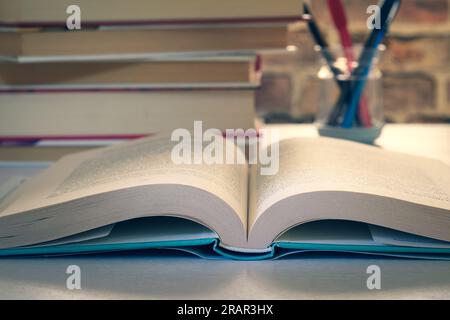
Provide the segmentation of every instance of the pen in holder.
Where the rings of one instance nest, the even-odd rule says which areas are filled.
[[[332,64],[327,59],[322,59],[320,69],[318,73],[319,86],[318,109],[316,122],[320,135],[329,137],[338,138],[371,144],[380,136],[384,123],[383,104],[382,73],[379,67],[379,60],[385,49],[383,45],[377,49],[374,59],[370,61],[370,65],[360,66],[355,62],[348,62],[342,48],[333,49],[328,55],[321,52],[321,56],[336,57]],[[346,116],[348,121],[348,114],[351,104],[356,102],[357,110],[352,119],[353,121],[350,126],[345,126]],[[360,55],[362,46],[353,48],[355,55]],[[329,49],[317,49],[321,50],[331,50]]]

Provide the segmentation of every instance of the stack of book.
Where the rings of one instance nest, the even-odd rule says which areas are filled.
[[[301,20],[301,0],[230,0],[218,3],[208,0],[94,0],[80,0],[73,3],[78,5],[81,29],[69,31],[66,22],[70,15],[67,9],[73,1],[57,0],[18,0],[14,1],[0,0],[1,47],[0,52],[0,138],[2,142],[26,142],[68,140],[106,140],[138,137],[178,128],[192,128],[194,120],[202,120],[205,128],[232,129],[239,128],[246,129],[254,126],[254,93],[259,84],[260,65],[257,52],[268,49],[285,49],[288,45],[288,23]]]

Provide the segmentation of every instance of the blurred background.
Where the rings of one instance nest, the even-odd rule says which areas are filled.
[[[386,121],[392,123],[450,123],[450,0],[407,0],[402,2],[402,7],[389,35],[385,41],[387,50],[382,59],[384,106]],[[257,94],[257,112],[276,122],[285,121],[312,122],[318,106],[319,89],[317,75],[320,65],[319,55],[314,51],[314,43],[304,23],[292,27],[289,35],[299,47],[298,52],[264,54],[262,87]],[[353,37],[355,43],[360,43],[368,33],[366,22],[367,16],[366,11],[368,6],[375,2],[371,0],[344,0]],[[316,18],[329,41],[331,46],[339,44],[339,39],[327,9],[326,0],[314,0],[309,2]]]

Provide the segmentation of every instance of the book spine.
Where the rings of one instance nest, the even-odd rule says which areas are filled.
[[[248,24],[271,23],[286,23],[286,24],[294,22],[303,21],[304,19],[303,15],[294,15],[292,16],[268,17],[262,17],[234,18],[212,19],[183,20],[183,19],[175,20],[133,20],[129,21],[125,20],[121,21],[83,21],[83,27],[119,26],[154,26],[187,25],[218,24]],[[51,27],[49,28],[59,27],[66,28],[66,21],[44,21],[22,22],[16,22],[0,21],[0,27],[11,28],[40,28]]]

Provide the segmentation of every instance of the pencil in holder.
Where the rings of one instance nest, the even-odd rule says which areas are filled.
[[[364,143],[371,144],[380,136],[384,123],[382,73],[379,67],[380,58],[385,49],[384,46],[377,49],[377,53],[375,58],[367,68],[368,71],[366,76],[354,71],[359,67],[356,62],[348,62],[342,48],[333,48],[330,56],[337,57],[331,66],[330,61],[322,60],[320,69],[317,75],[319,84],[318,110],[316,116],[316,122],[320,135],[329,137],[345,139]],[[354,114],[352,126],[344,128],[343,124],[348,112],[354,94],[360,97],[357,107],[357,112]],[[355,55],[358,55],[361,50],[361,45],[354,48]],[[357,92],[358,83],[364,90]],[[322,52],[321,56],[325,56]]]

